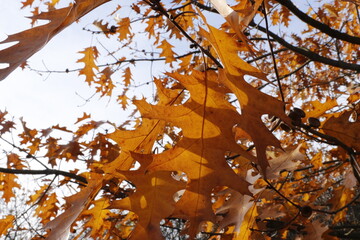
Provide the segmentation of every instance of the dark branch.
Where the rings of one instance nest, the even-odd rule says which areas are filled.
[[[247,63],[251,63],[262,59],[272,55],[272,53],[266,53],[266,54],[259,56],[253,59],[247,61]],[[278,54],[276,53],[282,52],[288,50],[287,48],[282,48],[280,49],[279,49],[273,52],[273,54]]]
[[[272,44],[270,40],[269,33],[269,27],[267,13],[265,9],[265,4],[263,1],[262,6],[264,10],[263,12],[265,17],[266,30],[266,34],[270,50],[273,62],[274,69],[277,83],[278,85],[279,90],[282,101],[285,102],[284,94],[283,93],[281,84],[279,75],[277,66],[274,52]],[[285,111],[285,107],[284,105],[284,109]]]
[[[79,181],[86,184],[88,183],[85,177],[80,176],[73,173],[71,173],[59,170],[54,169],[34,170],[15,169],[1,168],[0,167],[0,172],[5,173],[14,174],[18,174],[37,175],[53,175],[51,174],[59,175],[71,178]]]
[[[160,0],[150,0],[150,2],[149,2],[146,0],[143,1],[145,2],[151,6],[153,10],[158,12],[165,16],[169,21],[171,21],[178,30],[192,43],[196,45],[201,51],[201,52],[212,60],[219,68],[223,68],[223,67],[219,61],[206,49],[204,48],[191,37],[179,24],[175,21],[171,15],[169,15],[168,11],[164,9],[164,7],[160,4]]]
[[[289,43],[274,33],[270,31],[268,31],[263,27],[257,24],[252,21],[249,25],[263,32],[263,33],[267,33],[280,44],[285,47],[291,50],[308,58],[313,61],[324,63],[324,64],[344,69],[354,70],[360,72],[360,65],[339,61],[324,57],[320,55],[305,48],[297,47]]]
[[[280,44],[285,47],[291,50],[308,58],[313,61],[324,63],[324,64],[345,69],[354,70],[360,72],[360,65],[345,62],[341,61],[338,61],[328,58],[322,56],[305,48],[297,47],[289,43],[282,38],[270,31],[268,31],[269,35]],[[197,2],[197,1],[193,0],[193,4],[199,7],[200,9],[215,13],[218,13],[216,9],[209,7]],[[249,25],[263,32],[264,33],[266,33],[266,28],[260,26],[252,21]],[[338,32],[338,31],[331,29],[334,31]]]
[[[360,45],[360,38],[358,37],[352,36],[347,34],[331,28],[327,25],[316,20],[310,17],[299,9],[289,0],[275,0],[278,2],[282,5],[289,9],[291,12],[304,22],[334,38],[342,40],[351,43]]]

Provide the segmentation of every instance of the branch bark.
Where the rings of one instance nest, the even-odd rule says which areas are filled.
[[[307,49],[295,46],[286,41],[285,40],[274,33],[270,31],[268,31],[269,35],[276,41],[283,46],[291,50],[308,58],[313,61],[324,63],[324,64],[345,69],[353,70],[359,72],[360,72],[360,65],[339,61],[324,57],[318,54]],[[200,3],[195,0],[193,0],[193,4],[204,10],[215,13],[218,13],[216,9],[206,6]],[[254,22],[252,21],[249,25],[257,29],[266,34],[266,28],[260,26]],[[336,30],[330,29],[336,32],[338,32],[342,34],[344,34]],[[349,35],[347,35],[354,38],[358,38]],[[281,1],[286,1],[284,0],[278,0]],[[326,26],[329,28],[327,25]]]
[[[5,173],[14,174],[18,174],[37,175],[53,175],[51,174],[59,175],[71,178],[79,181],[85,184],[87,184],[88,183],[85,177],[80,176],[73,173],[63,171],[54,169],[34,170],[15,169],[1,168],[0,167],[0,172]]]
[[[351,43],[360,45],[360,38],[358,37],[347,34],[331,28],[327,25],[314,19],[310,17],[299,9],[289,0],[275,0],[279,3],[285,7],[301,20],[331,37],[345,41]]]
[[[291,44],[271,31],[268,31],[263,27],[259,25],[252,21],[249,25],[257,29],[266,34],[268,32],[268,34],[280,44],[285,47],[295,52],[304,56],[313,61],[324,63],[324,64],[344,69],[354,70],[355,71],[360,72],[360,65],[349,63],[328,58],[322,56],[305,48],[297,47]]]

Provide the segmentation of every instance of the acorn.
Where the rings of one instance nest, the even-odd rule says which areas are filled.
[[[296,114],[300,116],[300,118],[304,118],[306,115],[304,111],[302,109],[294,107],[292,111],[296,113]]]
[[[308,118],[308,123],[310,127],[316,128],[320,127],[321,123],[320,122],[317,118],[311,117]]]
[[[109,30],[110,33],[115,33],[117,29],[117,27],[113,25],[112,25]]]
[[[289,114],[288,113],[289,118],[291,118],[293,120],[301,119],[300,115],[297,113],[291,110]]]
[[[312,209],[311,207],[306,205],[306,206],[300,208],[300,215],[306,218],[309,218],[312,214]]]

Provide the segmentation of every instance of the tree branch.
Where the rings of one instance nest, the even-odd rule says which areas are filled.
[[[264,9],[263,13],[264,13],[266,28],[266,34],[270,50],[272,58],[276,79],[278,86],[281,98],[282,101],[285,102],[285,100],[281,84],[279,75],[277,66],[274,52],[272,44],[270,40],[269,31],[269,27],[267,14],[265,6],[265,1],[264,3],[263,1],[262,6]],[[284,105],[284,109],[285,111],[285,107]]]
[[[247,63],[251,63],[262,59],[272,55],[272,53],[267,53],[263,55],[262,55],[250,60],[246,61]],[[279,49],[275,51],[273,51],[273,54],[276,54],[280,52],[286,51],[289,49],[285,48],[280,48],[282,49]]]
[[[161,5],[160,0],[150,0],[150,2],[146,1],[148,0],[142,0],[145,2],[155,11],[157,11],[166,17],[170,22],[174,24],[174,25],[189,41],[197,46],[201,51],[203,53],[213,61],[219,68],[223,68],[223,67],[219,61],[206,49],[204,48],[198,43],[181,27],[174,19],[171,15],[169,15],[168,11],[164,9],[165,8]]]
[[[275,0],[279,3],[287,8],[295,15],[301,20],[306,23],[326,34],[330,36],[331,37],[345,41],[351,43],[360,45],[360,38],[358,37],[352,36],[347,34],[331,28],[327,25],[314,19],[310,17],[299,9],[289,0]]]
[[[322,56],[305,48],[297,47],[289,43],[274,33],[270,31],[268,31],[269,35],[280,44],[285,47],[291,50],[308,58],[313,61],[324,63],[324,64],[345,69],[354,70],[358,72],[360,72],[360,65],[345,62],[341,61],[338,61],[328,58]],[[199,7],[200,9],[215,13],[218,13],[216,9],[209,7],[197,2],[196,0],[193,0],[193,4]],[[262,27],[255,23],[256,22],[251,21],[249,25],[263,32],[264,33],[266,33],[266,28]],[[338,31],[331,29],[334,31],[338,32]]]
[[[115,62],[103,64],[99,64],[95,66],[99,67],[105,67],[114,65],[118,65],[124,63],[144,62],[165,61],[166,59],[165,57],[162,57],[158,58],[145,58],[133,59],[129,59],[119,60]],[[34,71],[40,73],[65,73],[76,72],[82,70],[82,68],[71,69],[61,70],[42,70],[34,69],[28,66],[25,67],[29,69],[29,70]],[[202,52],[200,51],[193,51],[182,55],[176,56],[175,59],[180,59],[189,55],[200,53]]]
[[[356,71],[360,72],[360,65],[339,61],[324,57],[320,55],[305,48],[297,47],[289,43],[271,31],[267,31],[266,28],[263,27],[259,25],[252,21],[249,25],[257,29],[266,34],[267,33],[280,44],[285,47],[291,50],[308,58],[313,61],[324,63],[324,64],[344,69],[347,69]]]
[[[53,175],[51,174],[59,175],[71,178],[79,181],[85,184],[87,184],[88,183],[85,177],[80,176],[73,173],[63,171],[54,169],[34,170],[15,169],[1,168],[0,167],[0,172],[5,173],[14,174],[18,174],[37,175]]]

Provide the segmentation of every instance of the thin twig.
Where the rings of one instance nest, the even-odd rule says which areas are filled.
[[[172,16],[168,14],[168,13],[160,3],[160,1],[158,0],[151,0],[151,2],[144,0],[149,6],[151,6],[154,11],[158,11],[159,12],[163,15],[170,21],[174,24],[174,25],[189,41],[197,46],[201,51],[202,52],[214,62],[219,68],[223,68],[222,64],[207,50],[205,49],[190,36],[178,23],[174,20]]]
[[[34,159],[36,161],[44,167],[44,168],[49,169],[47,166],[38,159],[32,154],[30,154],[27,150],[20,147],[12,143],[0,136],[1,141],[2,140],[13,147],[26,154],[26,157]]]
[[[281,84],[280,80],[277,66],[276,62],[275,55],[268,31],[269,31],[269,27],[267,14],[266,12],[265,1],[262,2],[263,12],[265,17],[266,33],[270,50],[271,52],[272,59],[275,73],[276,79],[278,86],[281,98],[284,103],[285,101],[285,100]],[[284,107],[285,109],[285,106]]]

